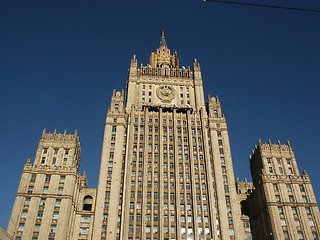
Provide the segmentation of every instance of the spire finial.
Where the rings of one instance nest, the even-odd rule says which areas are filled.
[[[162,47],[167,48],[167,45],[165,37],[165,32],[163,29],[161,33],[160,48]]]

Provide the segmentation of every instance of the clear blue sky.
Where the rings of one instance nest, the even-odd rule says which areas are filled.
[[[7,226],[23,167],[28,157],[34,158],[40,136],[44,127],[51,131],[57,128],[59,132],[79,130],[82,149],[80,172],[87,170],[90,187],[96,187],[98,175],[105,117],[113,89],[125,89],[130,58],[136,53],[139,63],[148,63],[149,54],[158,47],[161,29],[165,29],[169,49],[178,51],[181,65],[192,65],[193,59],[197,58],[202,68],[206,95],[219,95],[228,122],[235,173],[238,178],[250,177],[248,156],[259,138],[266,142],[269,138],[274,142],[290,140],[295,152],[301,173],[305,168],[311,177],[318,200],[320,201],[319,144],[320,129],[319,125],[320,109],[319,79],[320,73],[320,13],[314,13],[220,4],[198,0],[124,1],[43,0],[23,1],[7,0],[0,3],[0,145],[1,166],[0,170],[1,194],[0,226]],[[320,2],[316,0],[285,0],[277,1],[255,0],[261,4],[278,4],[294,7],[320,9]]]

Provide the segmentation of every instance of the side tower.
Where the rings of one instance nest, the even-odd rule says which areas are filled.
[[[256,233],[257,239],[279,240],[300,239],[319,239],[320,221],[319,210],[309,176],[305,171],[300,175],[294,154],[289,142],[286,144],[272,144],[271,142],[264,144],[260,140],[257,145],[250,159],[251,172],[253,181],[255,188],[254,196],[257,209],[256,209],[254,218],[259,228],[254,228],[259,231]]]
[[[128,76],[126,93],[114,91],[111,105],[107,113],[101,162],[94,222],[93,239],[109,240],[124,239],[145,239],[150,240],[167,239],[243,239],[243,229],[240,221],[240,209],[237,198],[226,120],[221,111],[220,103],[217,97],[209,97],[207,105],[205,103],[200,64],[195,60],[192,67],[179,67],[178,53],[170,53],[163,31],[159,48],[151,54],[149,64],[139,66],[135,55],[131,61]]]
[[[8,232],[15,240],[22,239],[72,239],[73,230],[76,212],[76,204],[81,186],[78,171],[80,160],[80,144],[77,131],[73,134],[67,134],[66,131],[62,134],[56,133],[48,133],[44,129],[39,144],[33,164],[29,158],[24,167],[12,213],[8,226]]]

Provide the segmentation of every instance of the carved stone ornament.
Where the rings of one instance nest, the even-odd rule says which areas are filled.
[[[171,102],[171,100],[175,98],[175,91],[173,87],[169,86],[161,86],[159,87],[158,87],[156,91],[158,98],[164,102]]]

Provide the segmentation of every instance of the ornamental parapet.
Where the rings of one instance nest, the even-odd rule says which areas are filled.
[[[185,68],[154,68],[150,66],[141,66],[141,67],[137,69],[137,74],[140,75],[160,76],[172,77],[191,78],[192,80],[193,76],[193,72],[190,68],[190,67],[183,69]]]

